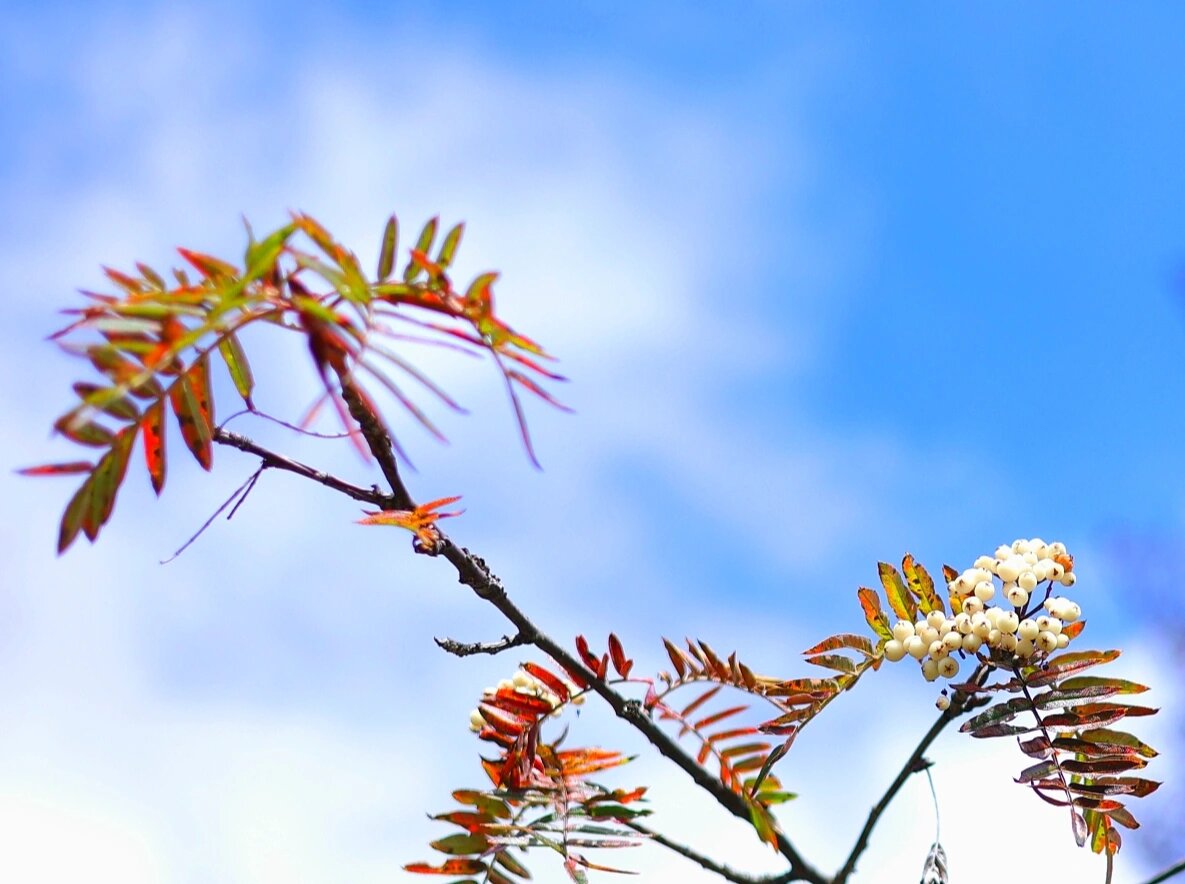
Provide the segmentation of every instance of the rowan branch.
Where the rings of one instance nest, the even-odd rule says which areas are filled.
[[[442,649],[449,653],[459,657],[481,654],[495,655],[511,648],[530,643],[530,639],[520,632],[514,636],[503,636],[501,640],[490,642],[476,642],[468,643],[460,642],[450,638],[433,638],[434,642]]]
[[[646,836],[649,840],[659,844],[675,852],[696,863],[705,869],[735,884],[781,884],[795,880],[793,871],[788,871],[775,875],[757,876],[735,871],[725,864],[719,863],[689,847],[674,841],[647,827],[630,820],[624,820],[624,825]]]
[[[866,822],[844,864],[832,880],[831,884],[845,884],[853,872],[860,856],[867,847],[871,834],[884,812],[911,775],[926,769],[930,763],[923,758],[925,752],[948,724],[968,709],[982,704],[982,700],[972,693],[956,693],[949,707],[945,709],[916,746],[885,793],[872,809]],[[988,671],[986,666],[980,665],[972,675],[970,681],[976,684],[981,684]]]
[[[622,696],[534,624],[509,598],[501,583],[482,559],[456,544],[441,531],[441,540],[433,550],[423,546],[417,551],[434,556],[443,555],[456,569],[459,581],[497,609],[517,628],[516,643],[534,645],[570,671],[579,673],[608,704],[615,714],[641,732],[657,751],[689,775],[695,783],[733,815],[747,822],[751,821],[749,806],[742,797],[725,786],[701,766],[655,723],[639,702]],[[385,494],[376,487],[365,489],[268,450],[248,439],[220,428],[215,430],[213,440],[259,457],[268,466],[298,474],[353,498],[386,509],[415,509],[415,504],[400,479],[387,433],[370,416],[370,429],[363,425],[363,436],[380,465],[393,490],[393,494]],[[776,832],[776,848],[791,864],[784,881],[802,880],[815,884],[828,884],[827,879],[807,862],[783,833]],[[365,407],[355,394],[351,399]]]
[[[1143,883],[1146,884],[1159,884],[1185,871],[1185,858]]]
[[[383,509],[400,509],[393,495],[382,492],[376,485],[366,488],[351,484],[324,472],[266,449],[248,438],[219,427],[214,430],[212,438],[216,442],[259,457],[264,466],[291,472],[323,485],[357,500],[377,506]]]
[[[459,581],[495,607],[533,644],[568,670],[579,674],[618,716],[641,732],[657,751],[690,776],[694,782],[734,816],[749,822],[751,817],[748,805],[742,797],[729,789],[702,767],[656,724],[638,701],[624,697],[595,675],[580,661],[538,628],[508,597],[500,581],[490,571],[482,559],[459,546],[444,534],[438,551],[457,569]],[[777,850],[791,863],[785,881],[803,880],[815,884],[828,884],[827,879],[807,862],[783,833],[776,832]]]
[[[385,509],[414,510],[415,504],[400,475],[390,434],[360,394],[349,377],[340,377],[342,396],[352,417],[356,421],[369,449],[375,458],[392,492],[390,505]]]

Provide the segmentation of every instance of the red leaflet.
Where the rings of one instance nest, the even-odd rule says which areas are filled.
[[[523,669],[541,682],[563,702],[567,702],[571,698],[568,686],[563,680],[539,664],[528,662],[523,665]]]
[[[591,653],[587,640],[583,635],[578,635],[575,640],[575,645],[579,655],[584,663],[598,678],[603,677],[599,671],[601,659]]]
[[[623,678],[627,678],[633,666],[633,661],[627,658],[620,641],[616,635],[611,633],[608,639],[608,649],[614,668]]]
[[[17,470],[18,474],[28,476],[44,476],[77,474],[91,472],[94,465],[87,461],[76,461],[66,463],[50,464],[24,468]]]
[[[411,873],[441,875],[455,875],[478,874],[486,870],[485,864],[481,861],[470,859],[451,859],[439,866],[432,866],[425,863],[413,863],[404,866],[404,870]]]
[[[141,423],[142,440],[146,462],[154,492],[159,496],[164,486],[166,478],[166,463],[164,417],[164,399],[157,401],[145,411]]]

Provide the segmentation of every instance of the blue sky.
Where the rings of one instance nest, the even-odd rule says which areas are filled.
[[[1041,10],[757,4],[654,5],[357,4],[294,11],[288,4],[39,6],[7,15],[0,50],[0,254],[10,297],[3,352],[4,461],[15,468],[68,450],[45,439],[78,369],[42,340],[77,287],[100,286],[99,264],[168,263],[173,245],[237,254],[243,212],[263,231],[300,207],[370,256],[390,210],[410,228],[434,213],[469,222],[459,272],[502,269],[501,310],[561,357],[575,416],[531,410],[543,472],[529,468],[494,375],[433,357],[430,364],[474,413],[444,420],[448,448],[402,424],[421,499],[462,492],[468,510],[453,534],[488,558],[522,604],[556,635],[618,633],[651,668],[663,665],[658,635],[694,635],[745,651],[758,670],[802,675],[796,652],[824,635],[860,626],[853,590],[908,550],[930,565],[960,564],[1021,534],[1063,539],[1077,554],[1090,636],[1132,648],[1126,674],[1159,682],[1155,702],[1172,709],[1176,697],[1155,665],[1173,650],[1162,623],[1182,620],[1171,579],[1181,555],[1185,226],[1183,12],[1167,4],[1044,6]],[[438,833],[422,816],[479,775],[464,720],[478,693],[518,661],[445,659],[429,636],[497,637],[504,626],[390,534],[354,527],[355,506],[271,475],[230,525],[220,523],[177,563],[157,566],[252,469],[248,460],[220,451],[212,478],[176,463],[161,502],[132,477],[101,543],[55,560],[52,541],[68,488],[0,474],[6,567],[0,587],[0,821],[22,849],[0,852],[3,877],[56,882],[100,866],[133,881],[389,880]],[[825,868],[837,863],[865,810],[932,716],[930,687],[900,670],[882,674],[886,692],[857,693],[788,760],[783,778],[805,797],[786,812],[786,827]],[[1009,783],[1021,760],[1010,747],[972,746],[952,735],[935,749],[940,795],[956,820],[960,777],[983,770],[983,818],[1022,807],[1037,832],[1052,831],[1065,868],[1096,875],[1053,813]],[[919,785],[873,843],[868,868],[914,876],[929,844],[929,798]],[[666,818],[688,838],[712,836],[736,865],[760,867],[744,830],[676,809]],[[350,452],[241,425],[303,458],[364,480]],[[312,394],[311,378],[274,370],[264,407],[298,415]],[[684,806],[679,776],[650,765],[633,775],[655,784],[657,808]],[[953,866],[970,882],[977,834],[946,826]],[[633,863],[653,880],[696,872],[651,851]],[[630,736],[586,713],[579,725],[590,740],[629,744]],[[825,774],[839,743],[853,783],[839,791]],[[1166,744],[1178,724],[1167,714],[1141,731]],[[1182,800],[1167,788],[1144,804],[1162,813]],[[1132,849],[1117,880],[1137,881],[1140,858]]]

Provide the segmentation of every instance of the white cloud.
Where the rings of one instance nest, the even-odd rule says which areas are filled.
[[[718,130],[711,108],[686,107],[594,71],[542,81],[458,47],[409,40],[394,53],[365,33],[358,53],[326,39],[283,58],[285,77],[268,74],[277,57],[183,9],[109,21],[79,47],[62,86],[78,101],[78,131],[102,144],[103,157],[62,184],[49,174],[22,183],[24,229],[0,248],[15,277],[19,321],[1,358],[12,377],[31,360],[47,378],[44,395],[3,387],[6,459],[43,460],[42,431],[73,368],[32,346],[49,321],[45,308],[78,283],[95,282],[99,262],[164,261],[175,240],[213,251],[235,250],[241,209],[263,229],[292,207],[313,211],[369,262],[384,215],[395,206],[409,229],[430,213],[471,222],[461,272],[502,268],[501,298],[508,317],[565,358],[562,368],[580,381],[561,393],[580,410],[576,418],[531,411],[548,473],[539,477],[523,462],[495,374],[427,357],[476,414],[445,424],[455,443],[447,450],[416,443],[416,488],[465,493],[469,511],[456,534],[480,547],[527,608],[558,633],[619,629],[627,638],[687,630],[746,647],[773,670],[817,636],[746,605],[737,589],[684,584],[655,548],[654,537],[706,519],[716,536],[772,568],[821,568],[866,528],[886,518],[897,477],[923,458],[874,432],[835,433],[795,413],[768,424],[728,412],[737,385],[773,368],[790,385],[819,350],[817,319],[828,310],[807,293],[825,291],[845,257],[803,219],[789,218],[779,236],[800,250],[804,286],[774,319],[750,306],[760,232],[746,215],[763,184],[734,157],[771,149],[755,136]],[[448,789],[480,781],[475,761],[458,775],[448,762],[473,755],[461,722],[478,689],[512,661],[456,661],[434,652],[428,634],[487,637],[503,631],[435,563],[408,555],[405,537],[350,526],[355,509],[271,474],[232,524],[218,523],[185,558],[163,571],[154,564],[235,486],[243,461],[221,450],[215,483],[198,482],[176,444],[170,486],[157,504],[133,475],[102,543],[57,561],[48,556],[61,493],[8,475],[0,480],[8,514],[0,539],[12,551],[0,597],[0,649],[0,829],[19,834],[20,850],[0,853],[0,870],[15,880],[73,880],[90,867],[118,872],[125,880],[386,880],[438,833],[422,813],[444,808]],[[805,762],[787,761],[786,782],[806,796],[786,814],[807,854],[837,862],[862,809],[908,750],[907,739],[879,740],[858,715],[840,712]],[[659,818],[743,868],[774,868],[743,826],[696,807],[678,773],[651,766]],[[928,844],[928,797],[921,812],[890,816],[870,851],[867,868],[914,875]],[[358,477],[360,464],[324,443],[300,440],[290,444],[297,455]],[[709,879],[655,851],[622,863],[690,881]],[[74,156],[51,132],[22,134],[49,155]],[[662,503],[628,491],[631,471],[646,472]],[[274,400],[300,408],[308,393],[282,390]],[[956,754],[948,783],[977,761]],[[796,178],[793,144],[779,159]],[[1011,806],[1002,789],[984,806]],[[957,868],[975,847],[951,852]],[[611,740],[614,726],[588,724]],[[894,850],[908,836],[916,851]]]

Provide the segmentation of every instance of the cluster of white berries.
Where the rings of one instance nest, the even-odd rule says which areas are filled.
[[[930,682],[941,676],[950,680],[959,673],[959,658],[979,651],[984,645],[1025,660],[1066,647],[1071,639],[1062,629],[1082,616],[1080,606],[1067,598],[1051,595],[1054,583],[1067,587],[1074,585],[1073,560],[1062,543],[1046,543],[1039,538],[1016,540],[1011,546],[1001,545],[992,556],[980,556],[971,567],[947,583],[953,616],[934,610],[914,624],[904,619],[892,626],[893,638],[884,645],[884,657],[893,663],[909,656],[920,661],[923,675]],[[1044,615],[1032,617],[1039,609],[1036,605],[1029,611],[1030,598],[1045,583]],[[1002,583],[999,592],[1010,608],[988,604],[997,596],[996,577]]]
[[[545,700],[553,708],[552,715],[558,717],[562,711],[560,698],[540,680],[526,670],[520,669],[514,673],[513,678],[500,680],[495,687],[484,689],[483,698],[492,698],[500,691],[513,691],[520,694]],[[478,732],[485,726],[486,721],[480,710],[475,708],[470,712],[469,725],[471,731]],[[569,684],[570,702],[578,706],[584,702],[584,697],[575,686]]]

